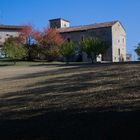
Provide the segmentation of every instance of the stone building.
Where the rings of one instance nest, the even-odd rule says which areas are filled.
[[[128,62],[132,61],[132,54],[126,54],[126,61]]]
[[[0,25],[0,58],[3,57],[4,57],[2,53],[2,46],[6,39],[11,36],[16,37],[18,36],[21,30],[21,26],[13,26],[9,25],[11,26],[7,25]]]
[[[70,27],[70,22],[67,20],[61,18],[55,19],[50,20],[50,27],[57,28],[57,30],[66,40],[76,42],[78,47],[79,42],[85,38],[90,37],[95,37],[108,42],[110,47],[105,54],[101,57],[100,56],[96,59],[99,61],[119,62],[126,61],[126,33],[124,28],[120,21],[116,21],[101,23],[99,23],[88,25],[72,27]],[[82,54],[83,60],[84,61],[90,61],[86,58],[88,57],[84,54]]]
[[[97,60],[99,61],[103,61],[116,62],[126,61],[126,33],[124,28],[120,21],[116,21],[101,23],[99,23],[88,25],[71,27],[69,21],[61,18],[57,18],[59,19],[55,19],[49,20],[51,29],[52,28],[57,28],[57,31],[62,35],[64,39],[75,42],[77,45],[77,53],[78,55],[80,51],[79,42],[85,38],[90,37],[95,37],[108,42],[110,47],[109,48],[106,53],[102,56],[98,56]],[[4,42],[7,38],[11,36],[15,37],[18,36],[22,28],[22,26],[16,26],[0,25],[0,57],[3,57],[1,49]],[[85,61],[89,61],[85,53],[81,53],[82,60]]]

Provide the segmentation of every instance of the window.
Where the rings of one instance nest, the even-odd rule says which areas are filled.
[[[120,55],[120,49],[118,49],[118,55]]]
[[[120,43],[120,40],[118,40],[118,43]]]
[[[123,37],[123,43],[125,43],[125,39]]]
[[[71,41],[70,38],[67,38],[67,41],[70,42]]]
[[[81,39],[82,42],[84,40],[84,36],[82,36]]]

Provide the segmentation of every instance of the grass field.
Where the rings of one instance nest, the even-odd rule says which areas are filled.
[[[10,66],[1,64],[0,71],[0,140],[6,139],[13,140],[27,140],[25,139],[34,140],[95,140],[109,139],[117,140],[140,139],[140,63],[108,64],[101,64],[93,65],[83,64],[76,65],[50,64],[35,63],[37,64]]]

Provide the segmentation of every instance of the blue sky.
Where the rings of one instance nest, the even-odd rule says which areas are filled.
[[[71,26],[89,24],[107,21],[120,20],[124,26],[127,32],[127,52],[133,54],[133,60],[135,56],[134,53],[134,46],[136,46],[140,41],[140,0],[0,0],[0,24],[10,24],[15,25],[28,24],[28,23],[32,24],[38,28],[41,29],[47,26],[48,24],[48,20],[54,18],[60,17],[65,18],[71,21]]]

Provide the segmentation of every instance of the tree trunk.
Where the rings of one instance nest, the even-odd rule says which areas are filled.
[[[97,55],[94,55],[94,61],[96,64],[97,60]]]
[[[67,57],[66,59],[66,63],[68,66],[69,62],[69,57]]]
[[[92,65],[94,63],[94,59],[92,57],[91,59]]]
[[[13,60],[14,64],[15,66],[16,64],[16,60]]]
[[[28,56],[28,60],[31,61],[32,60],[31,53],[31,49],[29,45]]]

